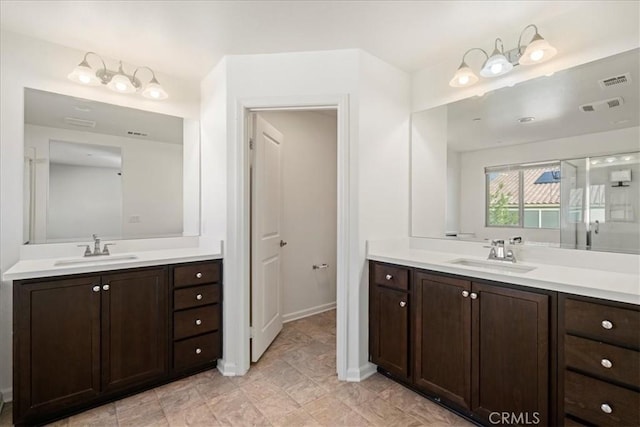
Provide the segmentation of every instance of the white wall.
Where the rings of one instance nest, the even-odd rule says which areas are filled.
[[[4,272],[19,259],[23,230],[23,180],[24,87],[26,87],[135,108],[194,119],[199,119],[199,92],[197,83],[184,81],[164,74],[157,70],[156,74],[171,97],[161,102],[148,100],[138,95],[125,96],[111,92],[103,87],[85,87],[69,81],[66,76],[81,59],[85,52],[57,45],[8,32],[2,31],[0,35],[0,249],[0,273]],[[12,321],[12,288],[10,282],[1,282],[0,287],[0,390],[6,399],[11,399],[12,369],[11,337]]]
[[[558,230],[511,228],[488,228],[484,226],[485,192],[484,167],[553,160],[576,158],[614,153],[634,152],[640,150],[640,127],[632,127],[613,131],[496,148],[464,152],[460,153],[460,229],[465,232],[475,232],[477,238],[505,238],[520,235],[526,240],[531,241],[559,243],[560,236]]]
[[[264,112],[259,114],[284,135],[282,166],[283,192],[282,235],[288,243],[282,253],[283,309],[283,319],[287,321],[315,313],[332,306],[336,300],[337,169],[337,116],[314,112],[293,112]],[[328,269],[313,270],[311,265],[327,263]]]
[[[564,13],[552,15],[532,17],[525,22],[513,22],[512,28],[500,28],[493,34],[484,35],[478,34],[476,38],[470,37],[469,45],[447,50],[448,54],[434,59],[434,65],[417,71],[412,74],[412,111],[419,111],[453,102],[555,72],[620,53],[640,46],[640,2],[608,0],[610,1],[582,1],[579,6]],[[475,46],[490,50],[496,37],[502,38],[506,50],[516,47],[519,34],[526,24],[536,24],[542,36],[558,49],[558,55],[548,62],[531,67],[519,66],[507,75],[493,79],[483,79],[469,88],[451,88],[448,83],[459,66],[463,53],[468,49]],[[476,52],[468,56],[468,64],[478,73],[482,63],[482,55]],[[525,40],[532,35],[528,29]]]
[[[24,129],[25,147],[34,148],[37,160],[36,164],[35,233],[35,243],[43,243],[54,239],[47,228],[49,189],[49,144],[51,140],[120,147],[122,158],[122,182],[120,234],[102,235],[105,239],[168,236],[179,236],[183,234],[183,159],[183,145],[65,129],[25,124]],[[95,231],[84,235],[81,240],[88,240]],[[132,222],[132,216],[137,216],[140,222]],[[80,237],[76,232],[72,237]],[[57,238],[64,239],[65,235]],[[66,236],[68,241],[71,236]]]
[[[460,177],[461,173],[460,164],[460,155],[457,151],[447,148],[447,163],[446,186],[446,198],[445,221],[445,232],[457,232],[462,231],[460,228],[460,193],[461,189],[460,184]]]
[[[203,186],[211,197],[226,194],[226,198],[216,200],[219,208],[226,207],[226,218],[217,213],[213,221],[203,215],[208,235],[226,235],[224,280],[225,284],[224,353],[221,369],[227,374],[243,374],[249,367],[247,347],[249,336],[248,314],[249,310],[248,279],[242,263],[248,256],[241,243],[249,237],[239,234],[247,219],[241,208],[244,202],[238,198],[247,190],[246,176],[238,168],[244,161],[242,133],[243,124],[239,118],[239,105],[266,99],[280,103],[340,96],[348,96],[348,125],[349,153],[347,158],[349,173],[345,179],[349,189],[349,224],[348,299],[347,367],[352,378],[357,378],[361,371],[368,368],[367,329],[367,278],[365,254],[365,242],[367,238],[404,235],[408,234],[408,150],[409,82],[408,75],[363,52],[356,50],[264,55],[229,56],[206,77],[202,85],[202,116],[203,166],[215,161],[214,154],[227,153],[226,179],[203,178]],[[222,116],[227,120],[224,124],[219,121]]]
[[[104,238],[115,238],[122,235],[122,178],[119,174],[121,169],[70,165],[53,163],[49,167],[49,190],[47,228],[48,238],[53,241],[88,240],[88,236],[95,233]]]

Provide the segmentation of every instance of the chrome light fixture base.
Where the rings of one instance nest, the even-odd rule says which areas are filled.
[[[100,69],[95,72],[96,76],[100,79],[102,85],[106,85],[110,82],[115,75],[120,74],[116,71],[105,69]],[[128,78],[129,78],[133,86],[138,90],[142,85],[141,81],[137,78],[131,75],[123,74]]]

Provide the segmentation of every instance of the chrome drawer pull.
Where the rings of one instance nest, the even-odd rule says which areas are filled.
[[[463,291],[462,292],[462,296],[465,298],[469,297],[469,292],[465,290]]]
[[[95,292],[99,292],[100,290],[100,286],[96,285],[97,286],[93,286],[92,291]]]
[[[195,353],[197,354],[201,354],[202,352],[203,351],[199,348],[196,348]]]
[[[609,404],[603,403],[600,407],[603,412],[607,414],[611,414],[613,412],[612,408]]]
[[[390,280],[394,277],[390,274],[388,274],[385,276],[386,280]]]
[[[110,287],[107,283],[105,286],[104,284],[102,288],[104,291],[108,291],[110,288]]]
[[[608,369],[612,367],[612,362],[609,360],[605,358],[600,361],[602,362],[600,362],[603,367]]]
[[[202,274],[201,272],[197,272],[195,275],[195,277],[199,279],[202,278]]]
[[[196,319],[195,322],[195,324],[199,326],[200,324],[201,326],[202,322],[200,319]]]
[[[404,308],[405,307],[407,303],[404,301],[400,301],[399,305]]]
[[[197,294],[196,296],[196,300],[202,300],[203,297],[202,294]]]
[[[475,300],[476,298],[477,300],[478,296],[476,293],[471,293],[470,296],[470,298]]]
[[[613,324],[611,321],[607,320],[603,320],[601,323],[601,326],[605,329],[609,330],[613,328]]]

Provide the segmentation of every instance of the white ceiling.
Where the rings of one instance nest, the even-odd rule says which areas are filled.
[[[23,34],[80,50],[93,50],[107,57],[138,65],[147,65],[168,74],[198,81],[225,55],[360,48],[406,71],[411,71],[432,65],[451,52],[462,53],[474,43],[486,47],[501,34],[518,34],[525,25],[560,15],[570,18],[575,8],[588,8],[600,2],[588,1],[118,1],[15,1],[3,0],[0,4],[0,25],[2,29]]]
[[[548,77],[542,77],[488,93],[481,97],[472,97],[447,105],[448,126],[448,142],[450,147],[458,151],[476,150],[504,145],[518,144],[600,132],[640,125],[640,48],[556,73]],[[602,111],[584,112],[579,109],[580,105],[622,96],[623,104],[618,107]],[[600,88],[599,80],[620,75],[625,73],[631,73],[631,84]],[[522,124],[517,120],[524,117],[535,117],[534,121]]]
[[[183,144],[183,118],[130,108],[27,88],[25,92],[25,123],[42,126],[132,138],[176,144]],[[67,118],[96,122],[94,128],[71,125],[67,122]],[[142,132],[145,136],[129,134],[129,132]]]

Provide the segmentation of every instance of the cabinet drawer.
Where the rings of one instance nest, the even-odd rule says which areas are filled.
[[[179,287],[209,283],[215,283],[220,281],[220,264],[216,262],[206,263],[193,265],[179,266],[174,269],[174,287]]]
[[[174,338],[176,340],[213,331],[218,330],[220,325],[220,304],[191,309],[174,313]]]
[[[602,341],[640,349],[640,311],[636,311],[607,305],[575,300],[567,298],[565,302],[565,326],[567,331],[594,338]]]
[[[214,284],[212,285],[206,285],[181,289],[174,291],[174,309],[179,310],[187,308],[197,307],[210,304],[221,302],[221,289],[219,284]]]
[[[188,339],[174,343],[174,369],[179,370],[186,369],[214,361],[221,356],[221,345],[220,332],[216,331],[208,334]]]
[[[565,412],[578,418],[597,425],[618,425],[625,426],[640,425],[640,393],[636,392],[566,370],[565,375]]]
[[[640,388],[640,352],[582,338],[567,335],[565,338],[565,361],[567,366],[609,379]]]
[[[391,287],[404,290],[408,290],[408,286],[409,270],[404,268],[397,267],[379,264],[374,264],[374,283],[380,285]]]

